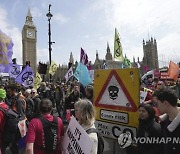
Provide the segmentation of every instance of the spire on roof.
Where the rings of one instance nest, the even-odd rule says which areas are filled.
[[[96,49],[96,59],[99,59],[98,51]]]
[[[28,8],[28,12],[27,15],[28,17],[32,17],[30,10],[30,8]]]
[[[110,49],[108,41],[107,44],[107,52],[110,52]]]

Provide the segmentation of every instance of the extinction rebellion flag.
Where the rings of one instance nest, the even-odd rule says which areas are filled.
[[[20,84],[21,84],[26,87],[32,86],[34,83],[34,74],[31,67],[27,65],[26,65],[19,75],[16,77],[15,81]]]

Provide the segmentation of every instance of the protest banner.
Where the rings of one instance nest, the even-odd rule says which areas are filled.
[[[68,127],[64,136],[63,143],[63,153],[66,154],[90,154],[91,149],[93,145],[93,141],[91,140],[86,132],[80,125],[72,115],[71,120],[68,126]]]

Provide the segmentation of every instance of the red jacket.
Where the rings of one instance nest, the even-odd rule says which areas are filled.
[[[0,110],[0,148],[2,145],[2,135],[4,130],[5,120],[5,116],[3,112],[3,111]],[[5,109],[6,110],[9,108],[7,104],[3,102],[1,102],[0,105],[0,107]]]

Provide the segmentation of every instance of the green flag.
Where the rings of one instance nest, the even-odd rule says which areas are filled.
[[[122,52],[122,48],[120,40],[119,35],[116,28],[115,27],[115,31],[114,44],[114,58],[122,62],[124,61],[124,58]]]
[[[131,63],[130,61],[126,56],[125,54],[124,62],[125,68],[131,68]]]

